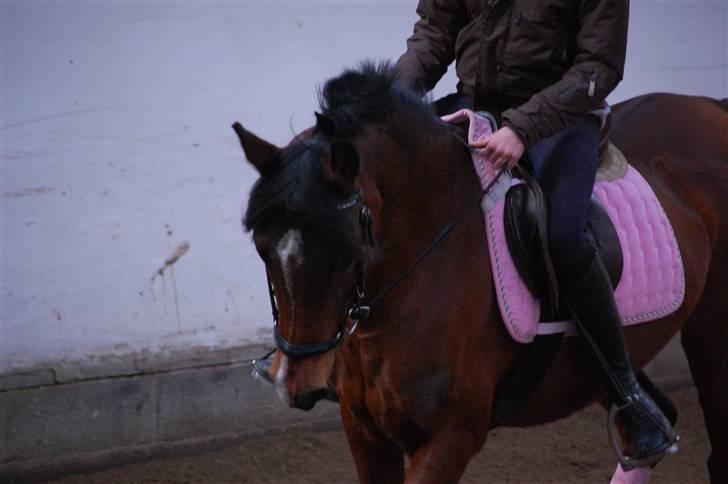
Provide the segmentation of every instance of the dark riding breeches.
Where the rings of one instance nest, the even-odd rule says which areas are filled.
[[[549,244],[552,259],[560,284],[568,284],[579,280],[589,267],[594,257],[594,250],[585,237],[587,227],[589,202],[592,193],[598,158],[601,122],[595,115],[586,115],[574,126],[534,144],[526,153],[526,167],[531,169],[546,197],[549,209]],[[469,97],[456,93],[440,99],[434,104],[438,115],[449,114],[463,108],[473,109],[473,101]],[[497,119],[501,113],[494,112]]]
[[[549,207],[549,242],[551,256],[560,284],[564,285],[575,282],[586,272],[594,257],[594,249],[585,237],[587,228],[589,204],[595,179],[600,137],[600,120],[592,115],[587,115],[575,125],[553,136],[540,141],[532,146],[527,152],[527,161],[544,193]]]

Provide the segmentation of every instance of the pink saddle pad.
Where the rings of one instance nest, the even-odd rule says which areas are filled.
[[[637,324],[661,318],[677,310],[683,302],[685,289],[683,266],[676,238],[666,214],[651,188],[644,179],[633,167],[629,166],[624,177],[611,181],[598,181],[594,187],[594,195],[600,200],[616,228],[623,252],[623,274],[615,290],[615,299],[625,325]],[[489,251],[499,307],[508,331],[515,340],[522,343],[530,343],[537,334],[549,334],[574,331],[573,322],[540,323],[540,302],[533,297],[520,277],[507,246],[503,218],[506,192],[516,181],[504,174],[482,202]],[[470,121],[468,140],[472,143],[492,133],[490,121],[468,110],[462,110],[442,118],[447,122]],[[482,150],[476,149],[473,153],[473,163],[483,188],[495,177],[493,163],[486,159]]]

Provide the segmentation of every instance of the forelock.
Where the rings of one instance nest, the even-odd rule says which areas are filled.
[[[253,231],[273,222],[283,223],[292,227],[303,227],[314,233],[333,250],[349,253],[355,252],[357,244],[348,228],[349,223],[344,214],[338,207],[347,196],[324,176],[323,161],[329,150],[328,142],[319,138],[312,138],[307,140],[297,141],[285,149],[281,160],[275,170],[268,175],[260,178],[253,187],[243,221],[246,230]]]

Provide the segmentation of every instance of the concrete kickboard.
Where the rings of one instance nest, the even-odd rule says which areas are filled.
[[[332,406],[319,403],[310,413],[287,408],[277,397],[271,385],[261,383],[252,378],[249,366],[205,368],[168,373],[160,375],[159,414],[159,439],[165,441],[235,432],[259,430],[271,427],[332,417]],[[338,409],[334,406],[333,410],[338,416]]]
[[[197,448],[205,442],[237,442],[244,436],[271,430],[282,431],[289,426],[331,424],[340,422],[338,405],[321,401],[310,413],[290,409],[279,400],[272,386],[255,380],[251,375],[251,364],[243,363],[174,370],[127,377],[118,377],[57,384],[0,392],[0,483],[35,476],[53,476],[66,472],[107,465],[156,452],[172,452],[181,448]],[[683,377],[673,367],[669,374],[679,386],[691,383],[688,375]]]
[[[93,380],[0,392],[0,482],[42,475],[46,477],[61,474],[71,468],[95,467],[99,461],[94,455],[104,455],[104,462],[123,460],[125,455],[143,455],[140,449],[174,449],[182,442],[193,442],[188,447],[214,439],[233,442],[238,436],[290,426],[337,422],[339,418],[338,406],[322,401],[309,413],[288,408],[278,399],[272,386],[259,382],[252,377],[250,363],[241,364],[188,369],[135,376]]]
[[[58,456],[140,444],[154,441],[156,437],[156,425],[157,377],[135,377],[88,381],[65,385],[55,385],[0,393],[0,421],[4,451],[0,463],[36,459],[49,459]]]

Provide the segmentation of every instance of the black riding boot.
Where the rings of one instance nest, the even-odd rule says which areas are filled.
[[[677,451],[677,437],[672,427],[657,405],[640,386],[632,369],[626,348],[621,321],[614,299],[612,286],[600,257],[596,255],[586,273],[575,283],[563,288],[565,297],[579,328],[604,370],[606,376],[605,380],[610,400],[620,409],[619,414],[623,419],[628,434],[634,446],[633,455],[628,459],[620,458],[624,470],[653,464],[665,455],[671,454]]]

